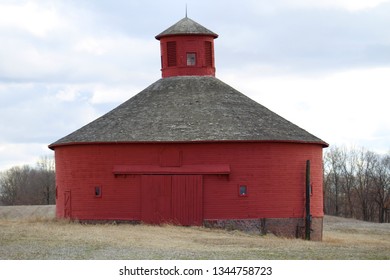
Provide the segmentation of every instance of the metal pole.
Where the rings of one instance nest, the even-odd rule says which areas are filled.
[[[310,203],[310,198],[311,192],[310,187],[310,160],[307,160],[306,165],[306,209],[305,228],[305,238],[306,240],[310,240],[311,226],[311,222]]]

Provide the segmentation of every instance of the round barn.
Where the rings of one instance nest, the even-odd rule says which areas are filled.
[[[257,103],[215,77],[214,41],[218,35],[186,17],[155,37],[160,41],[161,51],[162,78],[111,111],[74,132],[48,146],[55,151],[56,173],[56,217],[92,221],[128,221],[154,224],[169,223],[186,226],[190,225],[240,229],[262,233],[271,232],[278,235],[292,237],[304,237],[308,232],[314,240],[322,240],[323,199],[322,150],[328,145],[323,141]],[[310,160],[310,173],[305,171]],[[309,188],[306,174],[310,174]]]

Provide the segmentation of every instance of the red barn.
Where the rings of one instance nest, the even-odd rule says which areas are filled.
[[[57,198],[56,211],[57,217],[91,221],[98,220],[132,221],[156,224],[165,223],[232,228],[296,237],[302,237],[305,232],[305,217],[311,217],[311,239],[322,240],[323,203],[322,150],[328,144],[257,103],[215,77],[214,42],[218,35],[186,17],[156,36],[161,46],[162,78],[113,110],[49,146],[55,151]],[[309,159],[311,163],[311,193],[306,196],[306,163]]]

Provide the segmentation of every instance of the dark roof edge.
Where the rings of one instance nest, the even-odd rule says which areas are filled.
[[[168,37],[185,36],[206,36],[213,37],[214,39],[218,38],[219,35],[215,34],[203,33],[174,33],[176,34],[172,34],[160,35],[155,36],[155,39],[160,40],[161,38]]]
[[[329,147],[329,144],[323,141],[311,141],[289,140],[202,140],[186,141],[181,141],[124,141],[102,142],[97,141],[95,142],[80,142],[60,143],[56,144],[56,143],[51,144],[47,147],[54,151],[56,147],[64,146],[83,145],[107,145],[116,144],[120,145],[125,144],[193,144],[216,143],[222,143],[220,142],[227,143],[275,143],[308,144],[315,144],[320,145],[324,148]]]

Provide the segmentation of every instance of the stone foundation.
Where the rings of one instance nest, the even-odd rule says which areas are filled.
[[[305,238],[305,218],[262,218],[260,219],[253,219],[231,220],[204,220],[204,227],[227,229],[225,230],[241,230],[247,232],[264,235],[270,233],[278,236],[290,238]],[[323,221],[323,217],[319,218],[312,218],[311,231],[311,240],[316,241],[322,241]]]
[[[239,230],[250,233],[264,235],[269,234],[273,234],[277,236],[289,238],[298,238],[305,239],[305,218],[262,218],[260,219],[247,219],[225,220],[203,220],[203,226],[210,228],[216,228],[228,230]],[[311,229],[311,241],[322,241],[323,233],[323,220],[322,216],[317,218],[312,218]],[[98,224],[118,224],[122,223],[133,224],[142,224],[142,222],[137,220],[83,220],[77,220],[81,223]]]

